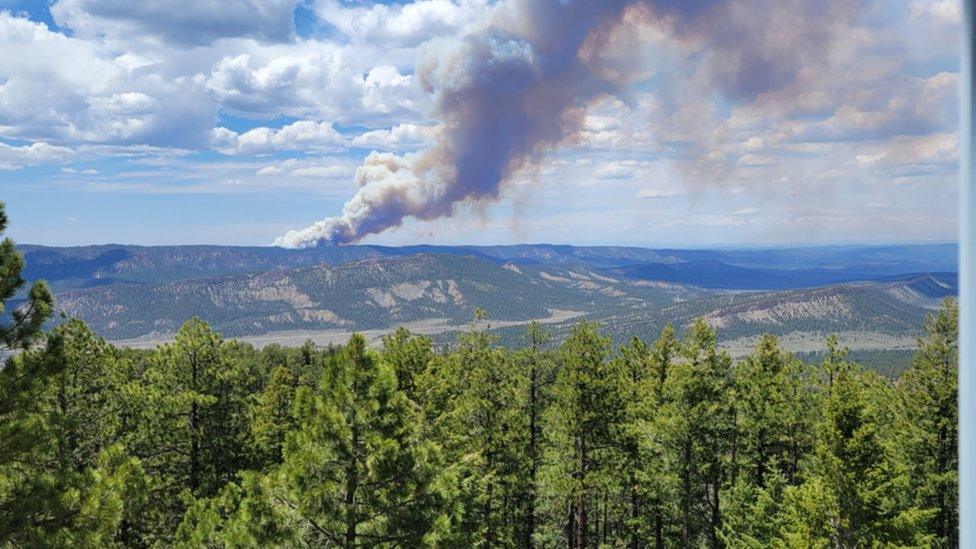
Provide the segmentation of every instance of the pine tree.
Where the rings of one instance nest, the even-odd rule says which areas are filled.
[[[754,352],[736,367],[737,431],[737,465],[742,471],[741,480],[749,485],[760,488],[765,487],[767,474],[774,471],[782,474],[792,484],[797,483],[801,457],[812,448],[812,396],[804,375],[802,363],[780,349],[774,336],[767,335],[762,337]]]
[[[547,397],[552,381],[553,368],[543,348],[552,337],[537,321],[531,321],[523,338],[527,345],[520,354],[519,359],[522,365],[525,389],[523,408],[527,421],[527,439],[525,453],[528,468],[523,473],[525,490],[522,546],[530,548],[534,547],[537,524],[536,500],[539,492],[539,470],[542,459],[541,450],[544,432],[542,415],[547,405]]]
[[[681,350],[673,326],[669,324],[664,327],[660,336],[651,347],[643,402],[638,404],[632,417],[638,438],[638,454],[639,466],[637,470],[639,494],[647,508],[645,512],[639,512],[638,529],[641,540],[653,540],[653,546],[657,549],[663,549],[669,537],[667,526],[676,522],[672,504],[675,494],[675,482],[674,467],[669,465],[670,460],[666,443],[669,423],[664,413],[670,403],[668,388],[672,370]]]
[[[254,375],[247,362],[230,360],[224,342],[201,319],[193,318],[181,327],[173,343],[161,346],[153,355],[143,379],[131,384],[128,392],[133,419],[139,426],[130,433],[129,445],[155,481],[151,491],[157,504],[145,518],[147,540],[164,539],[173,533],[184,512],[187,498],[213,496],[240,471],[247,469],[254,463],[250,441],[248,406]]]
[[[265,469],[281,462],[286,435],[297,428],[297,420],[294,415],[293,407],[298,385],[298,377],[284,365],[274,369],[265,387],[255,398],[250,409],[250,433],[253,441],[255,457],[259,460],[260,468]]]
[[[13,357],[5,359],[0,371],[0,441],[0,467],[15,463],[32,450],[36,442],[34,435],[38,397],[45,388],[48,380],[63,365],[54,361],[38,360],[27,361]],[[53,308],[53,297],[44,281],[36,281],[31,285],[25,302],[11,311],[9,324],[0,324],[0,353],[27,349],[43,335],[41,329],[44,323],[50,318]],[[6,237],[0,244],[0,315],[6,311],[7,301],[13,298],[27,282],[21,276],[25,265],[23,257],[16,249],[13,241]],[[6,230],[8,222],[3,203],[0,201],[0,235]],[[0,514],[5,515],[16,513],[16,509],[9,509],[0,489]]]
[[[302,410],[301,425],[286,445],[284,462],[270,490],[281,514],[290,514],[300,525],[306,542],[313,545],[335,545],[348,548],[382,545],[417,546],[436,542],[446,524],[438,481],[438,448],[422,439],[422,420],[404,392],[399,390],[393,368],[368,351],[364,337],[354,334],[342,353],[330,361],[316,394],[302,388],[295,409]]]
[[[785,541],[780,536],[786,520],[781,511],[790,488],[802,482],[800,468],[804,458],[813,448],[815,399],[814,389],[802,363],[778,347],[776,338],[766,334],[760,340],[754,352],[735,366],[736,403],[736,450],[733,486],[725,498],[726,508],[723,512],[722,539],[727,545],[761,547]]]
[[[37,430],[41,428],[40,397],[51,378],[63,364],[50,360],[33,360],[23,354],[3,359],[0,371],[0,479],[0,541],[5,543],[23,529],[30,528],[36,521],[35,515],[53,489],[44,479],[32,478],[25,465],[33,461],[33,454],[41,450],[40,445],[45,441],[36,436]],[[27,349],[42,336],[42,327],[52,314],[53,298],[44,281],[37,281],[28,289],[26,302],[10,311],[10,323],[0,325],[0,352]],[[0,244],[0,315],[5,313],[8,301],[15,297],[26,283],[22,275],[25,264],[12,239],[6,238]],[[8,223],[4,205],[0,201],[0,235],[6,230]]]
[[[451,412],[465,436],[457,448],[461,462],[457,472],[461,480],[459,498],[461,506],[452,542],[464,545],[491,547],[517,545],[522,506],[525,501],[525,449],[528,436],[527,418],[522,412],[523,389],[525,380],[509,353],[495,346],[495,337],[489,334],[490,325],[480,329],[473,323],[470,330],[462,334],[453,357],[457,362],[460,386]],[[475,318],[476,322],[484,319],[484,311],[478,309]]]
[[[46,370],[52,372],[47,378],[47,386],[35,396],[35,409],[25,413],[25,422],[33,426],[31,436],[34,444],[26,458],[4,469],[4,482],[12,481],[15,512],[3,515],[3,538],[19,546],[67,546],[77,544],[95,546],[123,541],[123,523],[132,519],[145,502],[145,479],[139,461],[127,455],[124,446],[119,443],[119,381],[126,369],[118,364],[115,351],[98,339],[80,321],[72,320],[48,334],[45,346],[26,351],[15,360],[27,371]]]
[[[912,506],[908,494],[907,470],[900,462],[895,445],[893,396],[891,388],[876,374],[846,368],[834,377],[831,392],[824,404],[815,454],[815,461],[810,480],[801,487],[798,499],[816,502],[806,512],[793,514],[804,516],[811,536],[825,536],[830,545],[838,547],[868,546],[890,544],[921,546],[927,545],[932,541],[921,526],[928,514]]]
[[[926,338],[919,340],[919,349],[912,366],[902,377],[899,390],[903,404],[904,421],[898,430],[905,435],[903,444],[910,470],[911,488],[915,504],[921,508],[935,510],[927,528],[936,535],[938,546],[955,548],[958,544],[958,408],[957,404],[958,380],[958,306],[954,300],[947,299],[938,313],[930,316],[925,326]]]
[[[398,327],[394,334],[383,337],[383,359],[394,368],[400,389],[404,391],[410,399],[415,399],[415,378],[425,370],[433,355],[432,344],[430,338],[411,334],[406,328]]]
[[[622,458],[619,475],[625,484],[626,496],[629,500],[629,510],[626,522],[626,527],[630,534],[629,546],[634,549],[641,545],[642,533],[641,519],[644,514],[645,503],[641,490],[640,473],[645,456],[642,451],[642,441],[648,434],[648,427],[655,411],[655,386],[659,379],[654,374],[653,356],[646,343],[635,337],[631,341],[630,345],[622,348],[619,356],[615,361],[615,368],[620,386],[618,390],[622,406],[622,412],[618,424],[613,426],[615,442]]]
[[[679,543],[684,546],[706,543],[713,547],[719,546],[718,533],[722,526],[722,513],[721,495],[731,481],[735,433],[731,357],[717,349],[715,332],[702,320],[697,320],[689,329],[682,344],[682,361],[674,365],[667,384],[668,401],[663,411],[669,423],[663,429],[675,476],[678,480],[678,499],[680,532]]]
[[[553,391],[553,401],[545,416],[549,434],[546,461],[546,501],[551,524],[546,536],[546,545],[557,543],[582,548],[597,544],[595,523],[605,496],[611,487],[616,456],[611,426],[618,423],[622,410],[614,368],[609,364],[610,340],[599,333],[593,323],[581,323],[574,327],[569,338],[561,345],[558,356],[559,369]]]

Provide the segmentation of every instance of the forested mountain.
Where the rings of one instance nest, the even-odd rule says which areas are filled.
[[[775,335],[760,336],[749,353],[738,361],[718,347],[715,326],[725,318],[700,314],[680,331],[666,324],[652,337],[615,345],[600,324],[578,321],[560,341],[537,322],[521,328],[519,343],[505,348],[483,325],[485,311],[473,309],[474,323],[443,346],[403,328],[387,335],[377,348],[355,334],[342,346],[256,347],[222,337],[198,317],[181,324],[173,342],[145,350],[116,348],[76,319],[43,333],[44,321],[53,314],[51,292],[39,281],[0,331],[3,348],[17,351],[0,370],[0,545],[14,547],[577,547],[957,547],[957,304],[950,298],[928,317],[910,369],[892,381],[854,364],[833,336],[822,340],[820,361],[805,363],[781,348]],[[421,254],[398,259],[367,259],[345,266],[298,269],[318,287],[331,279],[345,293],[370,295],[369,286],[349,285],[347,268],[387,283],[427,276],[431,283],[391,292],[392,309],[420,300],[460,309],[480,282],[461,275],[485,268],[479,259]],[[913,277],[816,291],[804,298],[833,318],[861,290],[887,295],[892,309],[946,290],[939,278]],[[788,318],[800,300],[782,296],[720,295],[687,301],[733,300],[732,316]],[[538,308],[578,286],[600,296],[607,281],[549,267],[532,275],[556,284],[538,287]],[[8,239],[0,248],[0,306],[23,288],[22,260]],[[487,291],[502,301],[508,277],[528,277],[529,267],[502,264]],[[305,304],[289,283],[305,289],[298,274],[286,284],[263,278],[260,285]],[[270,274],[220,279],[232,288]],[[883,307],[870,313],[897,317]]]
[[[793,280],[810,276],[810,270],[731,268],[741,276],[720,277],[729,270],[695,272],[694,267],[717,260],[701,260],[701,250],[684,262],[654,264],[659,272],[688,273],[682,277],[652,277],[641,267],[603,267],[565,258],[583,256],[599,262],[631,260],[648,250],[624,248],[569,249],[542,246],[485,248],[481,254],[429,253],[426,247],[399,248],[380,254],[370,247],[333,248],[290,256],[314,263],[307,266],[263,269],[291,252],[275,249],[208,248],[190,254],[156,250],[153,261],[137,268],[132,257],[114,264],[115,276],[63,279],[57,294],[57,310],[86,321],[103,337],[141,346],[171,339],[180,324],[196,315],[227,336],[253,337],[255,341],[301,341],[305,335],[322,343],[344,341],[355,330],[383,331],[405,323],[441,342],[451,342],[479,307],[488,311],[488,320],[504,344],[515,344],[528,320],[543,320],[558,339],[567,336],[574,322],[584,318],[599,321],[617,344],[635,335],[652,339],[669,322],[682,332],[698,317],[707,318],[722,345],[745,352],[764,332],[783,336],[787,348],[807,352],[828,333],[839,333],[846,343],[860,349],[905,349],[912,346],[928,311],[957,292],[955,273],[888,275],[894,264],[875,263],[867,280],[774,291],[746,291],[775,272],[792,273]],[[256,273],[201,276],[196,274],[241,270],[250,264]],[[539,263],[544,250],[563,250],[546,264]],[[249,264],[249,254],[262,254],[270,262]],[[189,277],[158,283],[148,281],[149,276],[174,277]],[[735,290],[717,289],[710,281],[743,287]],[[842,268],[841,278],[868,266]],[[371,257],[342,261],[369,249]],[[822,265],[837,259],[831,254],[820,254]],[[791,260],[783,250],[775,260],[784,263]],[[834,269],[817,267],[818,277]],[[897,259],[912,268],[918,262]],[[674,252],[659,257],[675,260]],[[339,263],[322,262],[327,255]]]
[[[408,256],[422,253],[471,256],[500,264],[509,263],[539,266],[583,267],[596,271],[607,269],[622,275],[652,280],[661,275],[675,283],[705,286],[723,269],[740,275],[731,280],[719,280],[721,289],[779,289],[815,286],[827,283],[874,279],[888,275],[956,271],[957,247],[952,244],[890,246],[838,246],[807,248],[745,250],[688,250],[603,246],[582,247],[545,244],[500,246],[433,246],[427,245],[392,247],[362,245],[350,246],[325,246],[296,250],[268,247],[204,246],[152,246],[106,245],[74,247],[19,246],[27,261],[25,276],[29,280],[43,278],[56,289],[85,287],[114,283],[159,283],[213,276],[257,273],[272,270],[324,264],[334,265],[363,258]],[[761,284],[749,279],[767,280]]]

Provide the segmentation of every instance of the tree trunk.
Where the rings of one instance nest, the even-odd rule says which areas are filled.
[[[195,353],[191,352],[189,358],[191,370],[191,390],[194,394],[194,399],[191,405],[190,415],[189,419],[191,434],[190,467],[190,484],[191,492],[196,496],[198,493],[200,482],[200,425],[198,405],[196,398],[196,394],[198,391],[198,366]]]
[[[692,497],[691,490],[691,444],[690,440],[686,440],[684,446],[684,463],[682,473],[683,490],[682,501],[682,522],[681,547],[690,547],[691,527],[691,509],[690,502]]]
[[[711,513],[710,530],[711,547],[716,548],[722,547],[721,539],[718,536],[718,532],[721,526],[721,511],[720,502],[719,483],[717,479],[712,488],[714,505]]]
[[[654,507],[654,525],[655,545],[655,549],[663,549],[665,548],[663,533],[663,519],[660,507],[660,502],[656,500]]]
[[[346,481],[344,502],[346,509],[346,520],[345,543],[345,548],[352,548],[356,546],[357,536],[358,517],[356,495],[358,488],[358,468],[357,464],[358,446],[359,442],[358,437],[358,426],[354,424],[352,431],[352,446],[353,454],[346,468]]]
[[[637,492],[636,480],[633,473],[631,473],[631,510],[630,514],[631,520],[631,543],[630,545],[631,549],[638,549],[639,545],[638,525],[639,515],[638,493]]]
[[[585,549],[587,544],[587,497],[585,483],[585,475],[587,456],[586,440],[582,439],[580,443],[578,471],[580,487],[577,506],[577,549]]]
[[[489,481],[486,491],[486,501],[483,508],[484,518],[486,524],[485,543],[485,547],[489,549],[491,548],[494,542],[494,526],[492,518],[492,504],[494,483]]]
[[[534,548],[535,512],[535,503],[538,461],[537,456],[538,434],[537,416],[538,398],[538,370],[533,356],[533,363],[530,373],[529,425],[530,433],[529,448],[530,470],[525,521],[525,537],[524,546],[529,549]]]

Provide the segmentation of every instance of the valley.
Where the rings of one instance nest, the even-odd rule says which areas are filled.
[[[350,246],[287,250],[279,248],[215,246],[93,246],[70,248],[23,246],[30,278],[44,278],[54,287],[58,312],[83,320],[106,338],[123,346],[146,347],[170,340],[178,327],[189,317],[200,316],[222,334],[261,346],[271,343],[295,346],[308,339],[319,345],[342,342],[356,331],[373,340],[401,325],[448,346],[471,322],[477,308],[487,311],[486,322],[504,345],[518,345],[527,323],[538,320],[561,339],[578,320],[596,320],[618,345],[635,336],[653,340],[667,322],[682,330],[702,316],[716,332],[720,345],[739,357],[747,352],[762,333],[774,333],[791,352],[812,352],[822,347],[822,339],[833,332],[850,349],[899,351],[912,348],[926,315],[956,291],[955,245],[869,246],[743,250],[682,250],[623,247],[579,247],[543,244],[506,246]]]

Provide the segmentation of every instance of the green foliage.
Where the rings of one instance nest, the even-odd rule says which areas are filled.
[[[554,519],[569,510],[564,528],[562,521],[552,520],[554,527],[545,532],[544,545],[556,543],[585,548],[600,536],[598,511],[605,507],[604,500],[616,487],[615,467],[618,463],[613,426],[620,422],[624,409],[620,396],[616,368],[610,362],[610,340],[599,333],[595,324],[581,323],[574,328],[570,336],[562,345],[558,356],[559,369],[553,389],[553,402],[546,414],[548,445],[544,470],[546,484],[544,494],[548,515]]]
[[[254,374],[247,362],[228,360],[228,354],[234,347],[226,344],[200,319],[192,319],[181,328],[174,343],[162,346],[151,355],[143,379],[127,388],[131,421],[140,427],[128,433],[127,441],[134,454],[140,458],[152,479],[151,492],[156,504],[147,510],[140,528],[145,530],[145,541],[165,540],[175,529],[190,497],[214,496],[237,472],[251,466],[255,458],[250,442],[249,403]]]
[[[288,441],[282,466],[273,489],[280,504],[302,524],[304,538],[313,545],[370,546],[377,544],[417,546],[436,541],[442,522],[438,477],[439,465],[437,448],[429,441],[423,440],[419,412],[403,391],[398,390],[396,376],[391,366],[366,349],[365,340],[356,334],[343,352],[328,364],[318,391],[300,391],[296,408],[303,412],[301,426]]]
[[[950,300],[929,320],[911,368],[895,381],[865,371],[830,337],[819,364],[807,365],[780,348],[774,336],[763,337],[751,355],[736,363],[716,346],[716,333],[703,321],[692,322],[681,338],[669,324],[652,345],[634,337],[617,353],[596,324],[580,323],[555,349],[539,324],[531,324],[517,351],[498,346],[482,311],[452,347],[436,350],[429,338],[398,329],[374,352],[358,334],[340,349],[255,347],[223,339],[199,318],[184,323],[174,343],[150,350],[115,349],[74,319],[43,335],[33,317],[51,309],[41,285],[34,308],[4,342],[21,350],[0,371],[0,546],[61,547],[165,546],[188,547],[534,547],[954,547],[957,543],[957,306]],[[20,261],[0,247],[4,289],[19,287]]]
[[[286,366],[278,366],[271,374],[263,390],[256,395],[251,406],[250,431],[256,456],[263,468],[279,463],[282,458],[286,435],[297,427],[297,421],[293,409],[299,379]]]
[[[681,353],[683,360],[673,367],[666,386],[668,397],[664,412],[668,419],[662,437],[671,455],[675,457],[674,473],[680,485],[678,499],[680,531],[679,536],[680,543],[685,546],[703,543],[718,545],[717,536],[722,520],[721,494],[731,480],[734,443],[736,439],[734,397],[731,357],[717,350],[714,332],[701,319],[692,325],[683,342]]]
[[[958,391],[958,305],[952,300],[947,300],[937,314],[931,316],[926,326],[926,338],[919,340],[919,349],[911,368],[904,374],[898,387],[903,409],[898,431],[904,434],[902,449],[906,452],[909,469],[910,489],[916,506],[934,511],[926,528],[935,535],[938,546],[953,547],[958,546],[958,435],[957,431],[958,417],[957,397]]]

